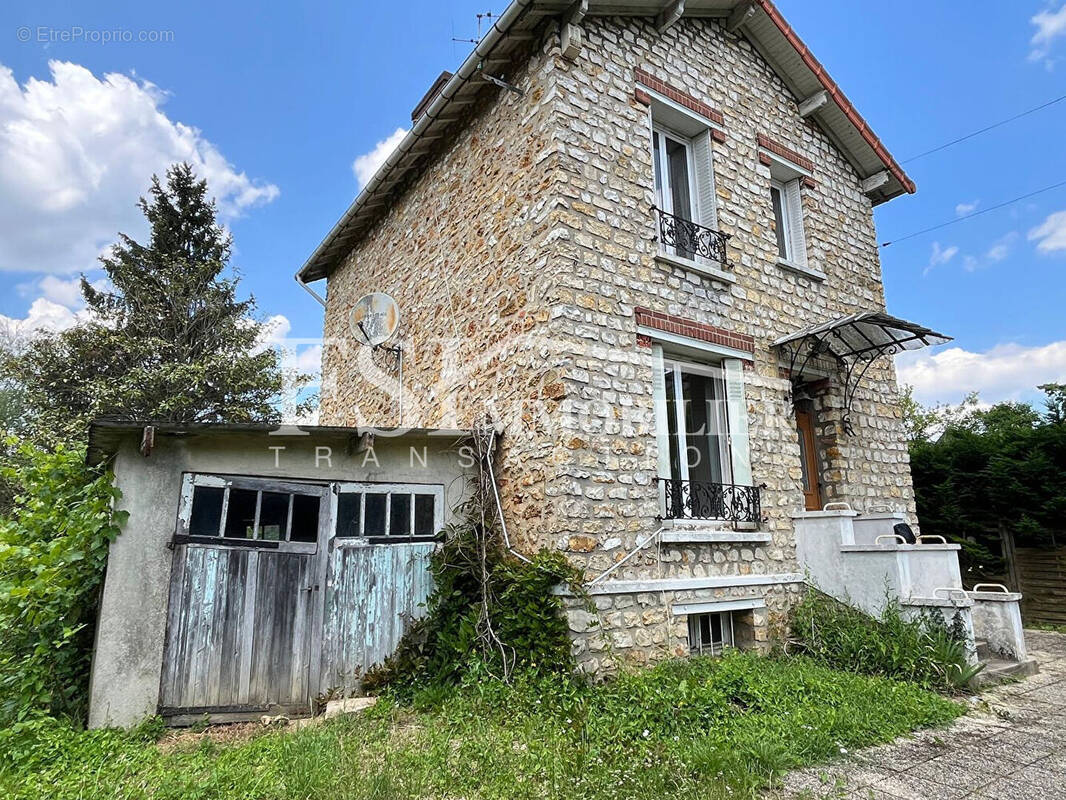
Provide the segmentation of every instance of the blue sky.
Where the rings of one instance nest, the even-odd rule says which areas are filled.
[[[360,188],[353,163],[410,123],[409,112],[441,69],[456,67],[471,45],[451,40],[475,35],[477,11],[501,11],[504,3],[465,2],[191,4],[7,2],[0,15],[0,315],[32,324],[69,325],[79,310],[71,281],[80,270],[98,279],[93,256],[120,230],[136,235],[144,230],[133,204],[152,171],[177,158],[193,158],[207,173],[235,237],[235,263],[265,316],[273,317],[305,367],[317,358],[313,340],[321,335],[321,308],[295,286],[292,276]],[[1006,2],[941,3],[778,0],[783,12],[899,160],[1066,93],[1066,2]],[[1030,396],[1036,382],[1066,379],[1063,272],[1066,268],[1066,191],[1064,187],[1004,209],[890,246],[882,252],[889,311],[954,335],[955,343],[901,362],[901,371],[925,400],[957,400],[967,389],[980,389],[985,400]],[[1066,105],[1065,101],[965,143],[904,165],[919,186],[918,195],[896,199],[876,210],[879,238],[887,241],[1066,179]]]

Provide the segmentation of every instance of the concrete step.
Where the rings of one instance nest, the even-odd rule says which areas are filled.
[[[1039,670],[1036,659],[1032,658],[1019,662],[993,657],[988,658],[982,657],[979,661],[986,666],[974,679],[974,683],[978,686],[984,686],[1022,678],[1037,674]]]

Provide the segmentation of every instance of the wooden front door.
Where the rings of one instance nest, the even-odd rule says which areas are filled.
[[[822,509],[822,500],[819,477],[820,473],[818,455],[814,431],[813,416],[811,411],[796,409],[795,413],[799,437],[802,478],[802,485],[804,496],[805,509],[811,511]]]
[[[187,475],[175,541],[159,713],[169,718],[277,713],[309,713],[318,685],[330,495],[327,487],[287,482]]]

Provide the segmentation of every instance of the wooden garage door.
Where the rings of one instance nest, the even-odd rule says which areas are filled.
[[[329,488],[284,482],[188,476],[175,541],[161,692],[161,714],[170,718],[186,715],[273,712],[307,712],[317,691],[324,591],[325,544],[329,521]]]

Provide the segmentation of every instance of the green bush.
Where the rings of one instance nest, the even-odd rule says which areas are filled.
[[[551,589],[564,582],[578,589],[582,577],[561,552],[543,549],[527,562],[506,551],[496,527],[484,521],[474,501],[462,519],[446,528],[444,544],[431,555],[430,569],[435,585],[427,604],[427,614],[407,631],[395,654],[383,664],[369,670],[362,681],[364,691],[376,691],[391,684],[454,684],[469,672],[486,676],[506,677],[518,670],[539,673],[570,672],[573,666],[568,628],[561,599]]]
[[[839,602],[812,588],[801,603],[793,608],[790,619],[791,638],[788,643],[797,651],[835,669],[907,680],[927,687],[947,690],[963,689],[980,669],[967,664],[960,617],[949,628],[939,615],[926,614],[913,619],[904,619],[898,603],[888,602],[879,620]]]
[[[8,464],[2,470],[3,477],[19,486],[9,516],[0,519],[0,724],[21,721],[38,714],[81,717],[87,704],[87,678],[91,658],[92,630],[108,549],[125,518],[125,512],[114,512],[112,503],[120,494],[111,484],[109,474],[97,475],[85,466],[84,452],[59,446],[51,453],[25,444],[17,447],[18,469]]]

